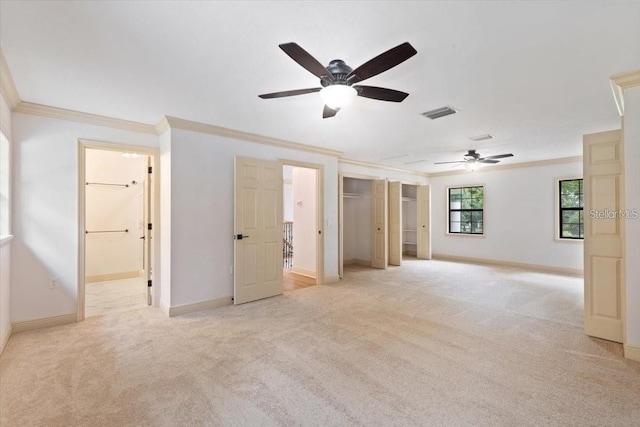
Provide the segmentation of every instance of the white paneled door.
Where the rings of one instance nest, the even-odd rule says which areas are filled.
[[[236,157],[235,162],[234,245],[234,304],[240,304],[281,294],[283,290],[282,277],[282,268],[283,264],[282,253],[283,192],[282,165],[278,162],[242,157]]]
[[[617,342],[623,342],[624,288],[624,224],[623,149],[620,131],[610,131],[583,136],[584,160],[584,173],[583,177],[584,191],[583,216],[584,220],[584,258],[585,334]]]
[[[430,211],[430,185],[420,185],[417,189],[417,205],[418,209],[417,216],[417,259],[431,259],[431,234]]]
[[[374,180],[372,183],[372,190],[373,242],[372,267],[384,269],[387,267],[388,241],[388,230],[387,185],[387,180]]]
[[[402,237],[402,183],[399,181],[391,181],[389,184],[389,240],[389,265],[401,265],[403,244]]]

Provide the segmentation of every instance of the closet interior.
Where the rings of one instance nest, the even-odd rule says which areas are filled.
[[[344,177],[343,180],[343,265],[358,265],[371,266],[372,258],[372,223],[371,218],[372,214],[372,180]]]
[[[418,210],[417,201],[417,186],[409,184],[402,184],[402,202],[401,206],[402,214],[402,256],[417,256],[417,214]]]

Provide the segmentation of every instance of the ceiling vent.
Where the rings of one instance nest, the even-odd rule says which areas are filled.
[[[483,135],[476,136],[474,137],[470,137],[470,139],[477,142],[482,141],[493,139],[494,139],[494,136],[490,134],[485,134]]]
[[[458,112],[459,111],[448,106],[443,107],[439,108],[433,110],[422,113],[422,115],[432,120],[446,116],[454,114]]]

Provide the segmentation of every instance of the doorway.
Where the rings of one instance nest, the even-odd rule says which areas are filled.
[[[78,320],[94,316],[143,308],[154,304],[153,279],[154,254],[152,240],[155,193],[155,187],[152,183],[154,164],[157,158],[154,151],[139,147],[125,147],[118,145],[81,141],[79,151],[79,235],[80,247],[78,301]]]
[[[290,291],[314,285],[319,283],[319,253],[319,241],[321,234],[321,223],[319,219],[319,186],[318,177],[320,173],[318,167],[309,167],[298,163],[294,164],[283,161],[283,291]]]

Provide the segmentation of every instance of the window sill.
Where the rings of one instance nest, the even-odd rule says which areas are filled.
[[[556,237],[554,240],[559,243],[583,243],[584,241],[584,239],[578,239],[560,238]]]
[[[484,234],[480,234],[462,233],[448,233],[448,232],[444,234],[447,236],[453,236],[460,237],[458,236],[467,237],[475,237],[473,238],[485,237],[485,235]]]
[[[4,235],[0,236],[0,247],[4,247],[6,245],[12,240],[14,236],[12,235]]]

